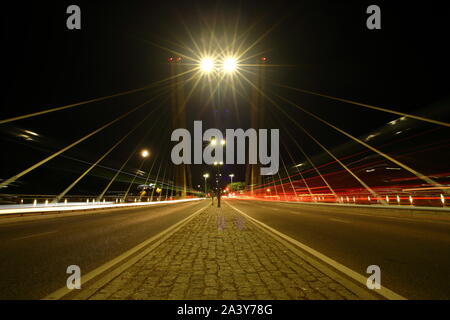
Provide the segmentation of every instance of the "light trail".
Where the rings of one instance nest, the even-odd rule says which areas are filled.
[[[378,160],[376,161],[370,162],[356,167],[352,167],[353,170],[362,169],[362,168],[374,166],[378,164],[382,164],[384,160]],[[438,147],[421,150],[415,150],[412,152],[401,154],[398,155],[400,156],[412,155],[421,152],[426,152],[424,151],[446,147],[444,146],[438,146]],[[360,152],[344,157],[339,158],[340,160],[344,160],[361,154],[367,152],[369,150]],[[339,170],[328,173],[322,175],[324,176],[329,176],[338,174],[343,172],[346,170]],[[336,161],[332,161],[319,166],[317,168],[324,168],[331,165],[336,163]],[[289,175],[292,178],[297,176],[300,175],[304,181],[303,177],[300,173]],[[410,180],[412,178],[403,178],[401,179],[394,179],[391,181],[400,181],[405,179]],[[363,158],[353,162],[353,164],[366,160]],[[308,180],[315,179],[319,176],[314,176],[306,179]],[[306,173],[313,171],[312,167],[311,169],[303,171]],[[450,175],[450,173],[446,174],[439,174],[445,176]],[[289,150],[285,148],[289,155],[290,154]],[[291,155],[292,162],[295,163],[294,158],[293,160]],[[299,172],[298,167],[296,167],[297,171]],[[281,179],[282,181],[288,177]],[[259,185],[264,187],[264,184]],[[429,145],[435,144],[434,142]],[[282,141],[282,142],[284,146],[284,141]],[[436,177],[436,174],[432,175]],[[414,179],[418,179],[416,176]],[[384,146],[389,144],[385,144]],[[276,180],[277,182],[280,180]],[[391,144],[393,143],[388,143]]]
[[[293,106],[299,109],[323,123],[362,145],[371,150],[382,156],[388,160],[394,163],[425,181],[426,182],[437,187],[442,187],[442,185],[425,175],[420,173],[417,171],[399,161],[375,148],[361,140],[351,135],[345,131],[335,126],[312,113],[308,111],[287,99],[277,95],[281,99]]]
[[[362,144],[362,145],[384,157],[400,166],[406,170],[418,176],[424,176],[413,169],[407,166],[395,159],[385,154],[373,147],[365,143],[359,139],[334,126],[330,124],[324,120],[307,111],[290,101],[276,94],[277,97],[290,104],[300,109],[306,113],[323,122],[357,142]],[[276,103],[269,97],[244,76],[243,78],[258,91],[265,97],[275,106],[282,112],[311,138],[317,143],[331,156],[339,163],[359,182],[375,197],[380,198],[374,191],[349,169],[332,154],[311,135],[296,121],[287,115],[285,111]],[[426,177],[425,180],[426,182],[436,186],[440,186],[441,185],[428,177]],[[384,203],[384,199],[380,199],[381,202]]]
[[[415,146],[413,151],[408,153],[399,154],[399,156],[403,156],[412,155],[420,152],[424,152],[432,150],[447,147],[440,145],[435,147],[431,147],[427,149],[415,150],[417,149]],[[342,161],[369,152],[369,150],[365,150],[343,157],[338,158]],[[372,166],[377,164],[382,163],[382,159],[377,161],[371,162],[357,167],[353,167],[354,170],[360,168]],[[324,168],[331,165],[336,163],[336,161],[331,161],[316,167],[319,168]],[[388,146],[399,142],[404,140],[408,138],[403,138],[398,141],[391,142],[380,145],[382,147]],[[326,176],[343,172],[341,171],[335,171],[334,173],[332,172],[324,175]],[[286,150],[290,156],[293,163],[296,163],[290,154],[289,149],[285,147]],[[431,146],[437,143],[443,143],[441,142],[433,142],[424,146]],[[299,173],[291,175],[292,178],[300,174],[297,166],[296,168]],[[363,161],[366,159],[362,158],[353,162],[354,163]],[[409,138],[413,137],[421,135],[425,133],[417,133]],[[315,169],[304,170],[304,174],[312,171]],[[284,141],[281,142],[285,145]],[[313,177],[308,179],[315,178]],[[436,174],[432,175],[435,176]]]
[[[73,204],[69,203],[66,205],[61,204],[52,206],[49,205],[44,207],[32,207],[16,208],[12,209],[10,208],[6,209],[0,208],[0,215],[15,214],[33,213],[42,212],[50,212],[71,211],[75,211],[95,209],[120,208],[133,207],[148,206],[160,204],[165,204],[186,202],[203,200],[205,198],[191,198],[187,199],[180,199],[176,200],[144,202],[127,203],[123,203],[115,204],[111,202],[107,203],[88,205],[84,203]]]

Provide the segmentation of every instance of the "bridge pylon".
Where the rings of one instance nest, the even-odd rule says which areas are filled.
[[[174,130],[180,128],[186,128],[186,104],[184,84],[184,76],[178,76],[187,69],[183,65],[181,56],[173,58],[169,58],[169,64],[171,80],[171,111],[172,127]],[[175,178],[174,182],[176,187],[182,189],[176,190],[176,196],[186,197],[188,194],[188,190],[192,190],[192,180],[190,167],[185,164],[175,165]]]
[[[267,58],[264,57],[258,60],[260,67],[256,69],[254,76],[253,82],[256,86],[252,88],[252,93],[250,103],[251,127],[257,130],[264,128],[265,124],[265,101],[263,93],[265,89],[266,75],[266,70],[265,65],[267,62]],[[260,174],[260,164],[248,164],[246,168],[246,184],[248,187],[247,189],[252,196],[254,193],[254,187],[260,185],[262,181],[262,178]]]

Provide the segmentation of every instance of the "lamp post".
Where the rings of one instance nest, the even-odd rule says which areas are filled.
[[[142,162],[141,169],[143,165],[147,157],[148,158],[150,156],[150,152],[146,149],[142,149],[140,154],[143,160],[142,161]],[[141,199],[143,194],[141,193],[139,197],[139,202]],[[145,193],[145,188],[143,189],[144,193]]]
[[[216,186],[215,190],[218,201],[218,207],[220,207],[220,203],[221,191],[219,180],[221,176],[220,168],[223,164],[223,162],[221,161],[214,161],[213,164],[217,169],[216,170],[216,175],[215,173],[216,181]],[[214,146],[218,144],[219,142],[216,137],[215,137],[211,139],[210,144],[210,145]],[[214,191],[211,191],[212,205],[214,204]],[[220,141],[220,146],[224,146],[226,142],[223,138]]]
[[[234,77],[239,75],[240,63],[239,58],[234,55],[229,55],[221,56],[215,55],[211,56],[205,55],[198,61],[198,65],[197,67],[201,76],[205,77],[209,81],[213,79],[217,80],[219,84],[225,79],[231,82]],[[212,107],[216,110],[222,105],[222,93],[221,95],[222,86],[218,85],[215,90],[212,101],[216,105]],[[214,115],[216,118],[216,113],[214,111]],[[221,120],[219,119],[215,118],[215,120]]]
[[[209,178],[209,174],[207,173],[206,172],[203,176],[205,180],[205,197],[207,193],[207,179]]]
[[[150,156],[150,152],[146,149],[142,149],[144,150],[141,150],[140,155],[142,157],[142,161],[137,172],[135,174],[129,186],[122,199],[125,202],[129,192],[142,167],[143,167],[145,160]]]
[[[216,161],[213,163],[215,167],[216,165],[217,170],[216,177],[216,188],[218,204],[218,208],[222,207],[221,206],[221,190],[220,183],[221,173],[220,169],[223,164],[223,162],[222,161],[218,162]]]
[[[230,174],[229,176],[231,180],[230,184],[231,186],[231,190],[232,188],[232,186],[234,174]]]

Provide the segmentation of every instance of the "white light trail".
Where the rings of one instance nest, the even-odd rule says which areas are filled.
[[[81,202],[64,204],[62,203],[55,203],[57,204],[48,203],[48,205],[36,205],[32,206],[20,205],[10,205],[0,206],[0,215],[9,214],[22,213],[45,212],[73,211],[80,210],[107,208],[133,207],[140,206],[146,206],[158,204],[167,204],[185,202],[203,200],[203,198],[193,198],[189,199],[171,200],[161,201],[130,203],[123,203],[117,204],[113,202],[108,202],[89,205]]]

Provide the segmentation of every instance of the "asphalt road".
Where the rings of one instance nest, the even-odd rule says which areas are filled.
[[[395,209],[380,214],[372,209],[326,207],[322,206],[312,207],[299,204],[241,200],[228,200],[231,204],[250,216],[297,240],[363,275],[368,265],[379,265],[382,273],[381,279],[382,285],[409,299],[450,299],[450,216],[436,216],[410,215]],[[193,213],[206,203],[202,201],[174,204],[164,204],[143,208],[106,210],[80,214],[67,214],[20,218],[0,218],[0,299],[39,299],[64,286],[67,278],[66,267],[73,264],[79,265],[83,275],[109,261],[129,249],[162,231]]]
[[[82,274],[85,274],[183,219],[205,205],[205,201],[197,201],[175,204],[164,204],[143,208],[105,210],[79,214],[56,214],[34,217],[4,218],[0,219],[0,299],[40,299],[66,285],[67,274],[66,270],[69,265],[76,265],[80,266]]]
[[[426,216],[409,214],[401,210],[390,209],[380,214],[376,210],[355,208],[348,209],[325,206],[312,207],[299,204],[246,200],[229,200],[230,204],[252,217],[318,251],[365,276],[368,265],[378,265],[381,269],[381,284],[408,299],[450,299],[450,215],[441,215]]]

